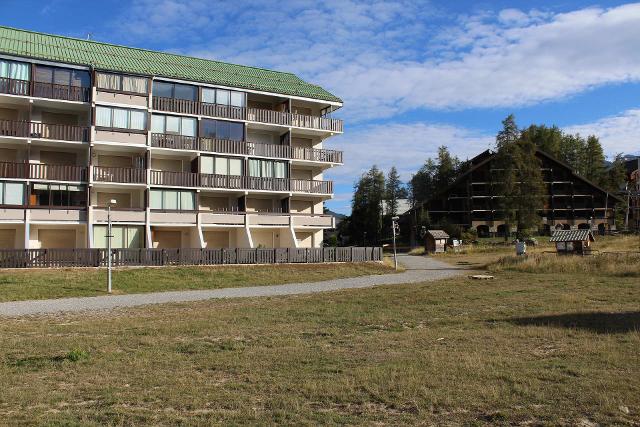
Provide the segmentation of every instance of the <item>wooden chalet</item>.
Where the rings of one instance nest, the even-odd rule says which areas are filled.
[[[551,242],[555,243],[557,252],[560,254],[575,254],[586,255],[591,254],[591,243],[595,241],[592,231],[587,229],[579,229],[577,230],[557,230],[553,231],[550,241]]]
[[[468,162],[465,170],[455,182],[428,201],[406,213],[403,217],[405,228],[415,233],[421,210],[429,214],[431,224],[446,223],[457,225],[464,229],[476,229],[479,237],[501,236],[505,233],[503,214],[499,208],[499,196],[494,192],[497,185],[497,170],[493,167],[496,153],[487,150]],[[579,175],[567,164],[538,149],[536,155],[539,160],[546,191],[544,204],[539,211],[541,219],[541,233],[548,234],[557,229],[592,229],[603,233],[610,230],[615,230],[615,204],[623,201],[619,196],[609,192]],[[415,235],[410,239],[415,242]]]
[[[446,246],[449,236],[445,231],[441,230],[428,230],[425,236],[425,249],[427,253],[444,253],[446,250]]]

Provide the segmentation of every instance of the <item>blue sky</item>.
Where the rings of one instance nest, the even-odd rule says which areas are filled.
[[[446,145],[461,158],[466,159],[491,146],[502,119],[512,112],[522,127],[532,123],[556,124],[568,131],[599,135],[607,154],[640,152],[640,3],[561,1],[413,1],[299,0],[271,2],[248,0],[221,2],[202,0],[144,0],[91,2],[75,0],[3,0],[2,25],[85,38],[89,32],[94,40],[167,51],[293,72],[343,98],[346,105],[335,115],[345,120],[345,134],[326,142],[329,147],[345,150],[345,166],[327,171],[326,178],[336,180],[336,198],[327,205],[335,211],[348,213],[353,183],[373,163],[386,170],[395,164],[405,180],[441,145]]]

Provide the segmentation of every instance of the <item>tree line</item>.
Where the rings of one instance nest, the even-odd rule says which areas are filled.
[[[598,136],[590,135],[585,138],[578,134],[566,133],[556,126],[532,125],[520,130],[512,114],[502,121],[502,128],[496,136],[494,168],[497,172],[495,194],[499,196],[499,209],[504,213],[507,230],[524,230],[536,228],[540,220],[537,211],[544,203],[545,187],[539,161],[535,154],[538,149],[569,165],[576,173],[610,192],[617,192],[626,179],[623,153],[615,155],[611,162],[607,162]],[[391,218],[397,214],[398,200],[408,198],[414,207],[420,206],[446,189],[471,166],[469,160],[462,161],[450,152],[446,146],[439,146],[436,157],[427,159],[406,184],[401,181],[396,168],[392,167],[386,175],[375,165],[355,182],[352,203],[352,214],[342,224],[338,232],[351,244],[373,245],[379,244],[390,237]],[[422,212],[417,223],[432,226],[428,217],[428,212]],[[446,224],[437,224],[455,234],[460,234],[461,230],[454,230]],[[386,203],[387,209],[382,211]]]

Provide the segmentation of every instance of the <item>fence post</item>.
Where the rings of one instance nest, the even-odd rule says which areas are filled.
[[[163,248],[161,251],[161,265],[164,266],[165,264],[166,250]]]
[[[352,245],[350,253],[350,260],[348,261],[353,262],[354,256],[354,249],[355,249]]]
[[[287,262],[290,263],[291,263],[291,249],[289,246],[287,249]]]
[[[254,264],[258,264],[258,254],[259,248],[256,248],[255,251],[255,260]]]

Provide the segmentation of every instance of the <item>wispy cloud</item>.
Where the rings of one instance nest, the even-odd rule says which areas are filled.
[[[444,110],[528,105],[569,96],[606,84],[640,80],[640,50],[636,47],[640,36],[640,4],[631,4],[608,9],[590,8],[555,14],[546,11],[509,9],[446,20],[438,8],[425,1],[380,1],[332,0],[325,2],[295,0],[287,3],[287,7],[274,3],[245,0],[222,4],[198,0],[183,2],[175,0],[138,0],[117,24],[122,33],[131,37],[166,42],[171,47],[187,53],[235,62],[292,71],[339,94],[346,102],[344,113],[348,119],[357,121],[397,115],[409,110],[424,109]]]
[[[437,147],[444,145],[463,160],[474,156],[480,152],[494,146],[495,136],[483,135],[480,131],[441,124],[410,123],[412,124],[372,125],[327,141],[327,146],[343,150],[345,165],[330,171],[325,175],[341,184],[352,184],[355,179],[375,164],[383,170],[388,171],[392,166],[396,166],[403,180],[407,180],[423,165],[427,158],[437,156]]]
[[[608,156],[612,156],[618,153],[631,153],[640,154],[640,109],[630,109],[620,114],[603,118],[592,123],[580,124],[566,127],[565,131],[573,133],[579,133],[582,135],[598,135],[605,151]]]

